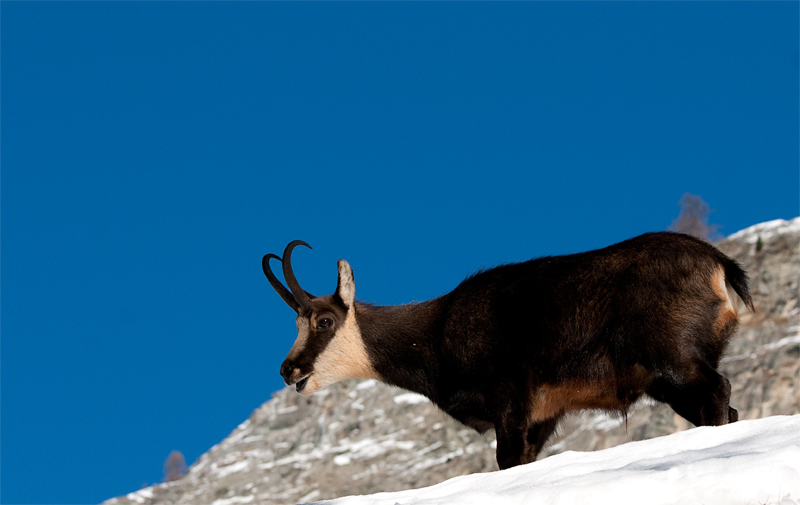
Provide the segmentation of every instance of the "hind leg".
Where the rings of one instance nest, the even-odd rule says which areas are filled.
[[[681,377],[669,376],[662,376],[655,379],[646,393],[657,400],[667,403],[680,415],[697,426],[716,425],[721,425],[736,421],[738,417],[738,412],[729,406],[731,388],[730,381],[704,362],[697,362],[688,373],[684,373]]]

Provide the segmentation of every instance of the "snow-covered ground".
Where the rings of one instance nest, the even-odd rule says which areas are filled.
[[[471,505],[576,504],[651,505],[664,504],[709,505],[800,505],[800,415],[743,421],[720,427],[702,427],[650,440],[629,443],[598,452],[567,452],[530,464],[503,471],[457,477],[436,485],[421,489],[342,498],[321,503],[332,505],[433,505],[448,504]]]

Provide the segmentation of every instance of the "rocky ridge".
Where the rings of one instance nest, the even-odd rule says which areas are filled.
[[[348,495],[389,491],[428,486],[458,475],[496,470],[494,437],[491,432],[483,436],[455,422],[430,403],[425,397],[370,380],[341,382],[310,397],[302,397],[289,388],[280,390],[223,440],[192,465],[184,479],[157,485],[106,501],[103,505],[192,505],[281,504],[300,503]],[[800,217],[790,221],[776,220],[752,226],[721,241],[717,246],[742,264],[750,276],[756,312],[752,314],[740,306],[741,326],[719,368],[732,382],[732,405],[739,409],[740,420],[800,412]],[[634,406],[626,420],[603,413],[585,412],[566,418],[540,458],[567,450],[590,451],[685,430],[692,426],[665,405],[644,401]]]

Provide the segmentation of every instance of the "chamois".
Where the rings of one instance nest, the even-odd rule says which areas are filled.
[[[642,394],[670,405],[674,411],[695,425],[721,425],[738,420],[738,412],[729,406],[730,382],[716,371],[721,357],[738,324],[737,296],[753,311],[747,275],[736,262],[708,243],[680,233],[651,232],[602,249],[576,254],[546,257],[494,267],[469,276],[452,291],[432,300],[396,306],[378,306],[356,301],[353,271],[347,261],[338,260],[338,284],[333,295],[315,297],[302,289],[292,271],[290,256],[296,245],[310,246],[299,239],[288,244],[282,258],[268,253],[262,260],[262,269],[274,289],[296,313],[298,336],[279,372],[300,394],[308,395],[338,381],[351,378],[372,378],[422,394],[458,421],[482,433],[494,427],[497,437],[497,461],[501,469],[534,461],[563,414],[587,408],[625,413]],[[281,260],[286,287],[270,271],[270,259]]]

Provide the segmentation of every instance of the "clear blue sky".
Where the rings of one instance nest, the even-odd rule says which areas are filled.
[[[260,257],[300,238],[315,247],[296,251],[294,268],[305,289],[322,295],[336,288],[336,259],[348,258],[356,274],[358,298],[386,305],[439,296],[481,266],[600,247],[648,231],[665,229],[677,215],[682,193],[700,194],[716,211],[711,217],[725,235],[755,223],[800,214],[798,171],[798,2],[434,3],[3,2],[1,14],[2,311],[0,500],[4,503],[93,503],[161,480],[162,464],[172,449],[183,451],[190,464],[280,388],[279,366],[295,337],[294,314],[274,293],[261,272]]]

